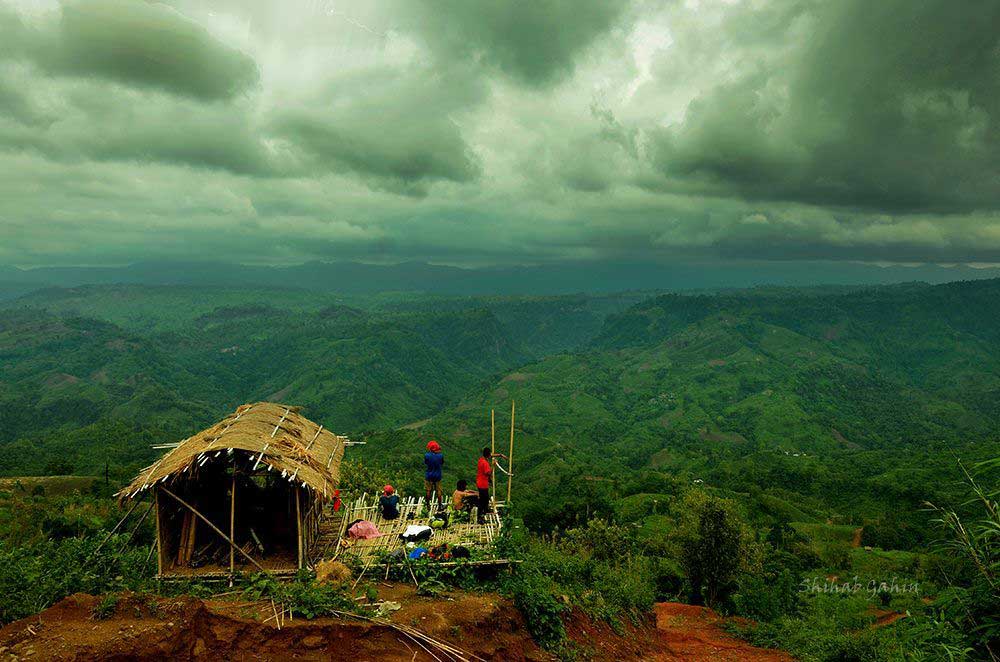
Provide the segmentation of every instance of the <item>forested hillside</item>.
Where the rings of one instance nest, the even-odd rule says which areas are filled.
[[[589,348],[522,366],[425,424],[420,435],[450,440],[468,466],[489,434],[488,410],[495,407],[506,426],[511,398],[518,402],[518,483],[533,507],[525,516],[538,523],[573,522],[583,504],[610,512],[621,490],[657,491],[656,484],[668,479],[697,480],[733,491],[764,490],[778,500],[794,502],[813,519],[839,518],[846,523],[915,517],[914,510],[957,477],[953,454],[987,458],[998,442],[1000,378],[999,282],[990,281],[936,286],[904,286],[830,295],[792,292],[706,296],[661,296],[610,317]],[[408,432],[388,435],[363,450],[371,456],[382,454]],[[648,476],[650,487],[636,488],[637,476]]]
[[[394,427],[430,416],[503,371],[547,354],[588,343],[598,332],[606,314],[620,311],[642,298],[636,295],[511,298],[427,297],[386,294],[369,297],[318,296],[295,290],[112,285],[36,291],[5,304],[0,319],[0,472],[37,473],[58,461],[84,473],[105,465],[130,465],[150,458],[149,439],[172,440],[249,400],[269,399],[297,403],[347,433]]]
[[[989,490],[995,484],[1000,436],[1000,280],[931,286],[766,288],[699,294],[532,297],[456,297],[399,294],[317,296],[297,290],[116,285],[37,290],[6,302],[0,318],[0,473],[16,475],[109,473],[109,480],[91,483],[91,492],[108,493],[160,452],[152,444],[178,440],[245,402],[265,399],[302,405],[309,416],[368,444],[349,449],[342,487],[351,495],[392,482],[404,495],[423,494],[422,453],[432,437],[445,446],[444,486],[474,476],[476,456],[490,438],[490,409],[496,409],[498,449],[507,452],[511,399],[517,403],[512,525],[503,553],[524,561],[512,583],[500,584],[532,620],[535,637],[553,647],[566,640],[560,617],[567,601],[598,619],[641,618],[655,600],[704,600],[722,611],[754,619],[744,635],[761,644],[788,649],[805,660],[906,659],[910,650],[958,651],[970,644],[984,651],[992,637],[996,598],[966,558],[990,529],[969,499],[967,470]],[[49,497],[13,478],[16,494],[0,491],[0,552],[9,568],[7,614],[22,613],[26,592],[40,605],[74,590],[146,586],[145,548],[122,547],[131,570],[109,569],[105,579],[74,579],[48,558],[76,558],[101,540],[114,517],[103,496]],[[825,595],[806,584],[837,576],[919,583],[922,592]],[[979,537],[941,553],[942,531],[927,503],[952,505],[951,523],[967,521]],[[908,614],[900,626],[876,630],[871,623]],[[43,578],[26,588],[25,572]]]

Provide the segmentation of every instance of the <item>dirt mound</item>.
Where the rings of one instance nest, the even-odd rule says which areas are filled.
[[[390,628],[369,623],[323,620],[287,622],[283,628],[262,624],[250,615],[252,605],[214,606],[193,598],[159,600],[144,606],[119,604],[113,615],[103,620],[93,616],[100,599],[93,596],[79,594],[67,598],[39,615],[11,624],[0,630],[0,654],[7,659],[83,660],[188,660],[214,657],[218,659],[298,660],[412,660],[415,645],[406,643]],[[245,615],[225,613],[234,609],[247,610]]]
[[[333,560],[325,560],[319,562],[316,567],[316,581],[320,583],[339,584],[347,581],[351,579],[353,575],[352,571],[343,563]]]
[[[271,603],[185,597],[170,599],[131,595],[122,596],[111,609],[98,597],[77,593],[43,612],[0,628],[0,660],[184,660],[207,659],[302,660],[378,660],[408,662],[434,659],[425,651],[392,627],[379,623],[325,618],[285,620],[280,628],[267,620],[273,613]],[[788,662],[792,659],[785,653],[754,648],[725,633],[719,626],[720,617],[705,608],[667,603],[657,605],[656,618],[637,625],[628,624],[622,634],[575,611],[567,621],[567,631],[581,660],[746,660],[762,662]],[[487,660],[538,661],[554,659],[532,641],[521,614],[497,594],[456,592],[435,598],[417,596],[412,586],[381,584],[380,599],[401,603],[401,608],[390,615],[391,622],[409,626]]]
[[[411,662],[434,659],[411,640],[386,624],[325,618],[285,620],[282,628],[264,621],[271,612],[271,602],[205,601],[189,597],[174,599],[123,597],[105,618],[97,618],[101,598],[77,593],[42,613],[0,628],[0,659],[91,660],[189,660],[205,658],[271,660],[378,660]],[[392,615],[392,621],[410,626],[488,660],[552,660],[530,639],[519,612],[496,595],[456,593],[452,598],[432,599],[416,596],[411,586],[391,590],[404,606]]]
[[[791,662],[792,658],[785,652],[758,648],[734,637],[719,626],[725,620],[709,608],[676,603],[661,603],[656,605],[656,625],[664,651],[652,659],[660,661],[674,660],[736,662],[748,661],[755,662]]]

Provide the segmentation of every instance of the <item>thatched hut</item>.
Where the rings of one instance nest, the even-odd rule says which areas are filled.
[[[137,499],[151,493],[155,504],[159,576],[224,576],[238,570],[289,573],[304,567],[319,533],[324,503],[332,497],[338,481],[346,439],[299,415],[297,407],[265,402],[241,405],[234,413],[209,428],[178,443],[158,461],[141,471],[132,483],[117,494],[122,502]]]

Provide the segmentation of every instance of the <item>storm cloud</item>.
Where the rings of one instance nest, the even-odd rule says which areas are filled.
[[[689,103],[683,122],[657,133],[654,160],[665,178],[682,180],[694,189],[757,198],[890,211],[963,212],[1000,205],[1000,42],[995,27],[1000,21],[1000,4],[987,0],[956,3],[895,0],[876,3],[848,0],[785,12],[782,24],[762,23],[762,38],[780,37],[789,49],[768,61],[748,59],[745,72],[705,91]],[[719,26],[721,35],[753,42],[743,15],[734,15]]]
[[[994,1],[862,0],[637,0],[626,2],[544,0],[532,3],[397,0],[337,2],[74,0],[63,3],[0,0],[0,245],[0,262],[25,266],[166,258],[283,262],[340,258],[496,264],[608,258],[672,259],[709,256],[772,259],[812,258],[881,261],[1000,262],[1000,34],[1000,4]]]

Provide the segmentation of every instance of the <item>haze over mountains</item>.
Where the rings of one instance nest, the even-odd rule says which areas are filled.
[[[877,266],[869,263],[834,261],[729,261],[711,260],[662,263],[626,262],[561,262],[543,265],[466,268],[417,262],[393,264],[369,264],[358,262],[311,262],[288,266],[257,266],[216,262],[142,262],[116,267],[43,267],[28,269],[0,266],[0,297],[9,298],[43,286],[73,287],[78,285],[124,283],[159,285],[246,286],[293,288],[350,294],[367,294],[389,291],[411,291],[455,295],[515,294],[522,295],[546,295],[582,292],[614,292],[630,290],[688,290],[741,287],[764,285],[802,286],[826,284],[882,284],[913,281],[933,283],[999,277],[1000,268],[975,268],[963,265],[943,266],[934,264]]]

